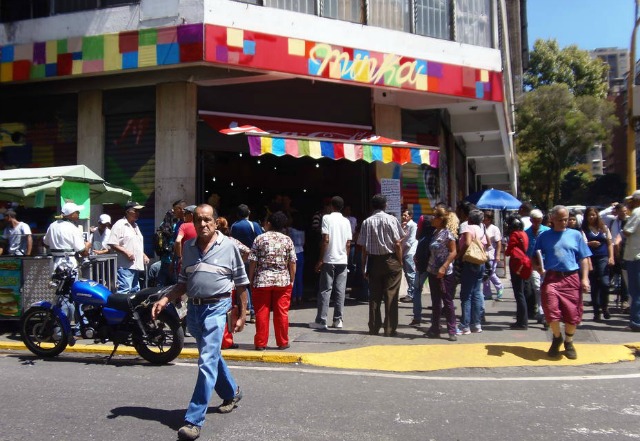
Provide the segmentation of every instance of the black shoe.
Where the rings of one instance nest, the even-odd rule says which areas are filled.
[[[600,314],[598,313],[594,315],[593,321],[595,322],[599,322],[598,323],[602,321],[601,318]]]
[[[527,330],[528,328],[527,326],[519,325],[515,323],[509,326],[510,329],[515,330]]]
[[[577,355],[573,342],[565,342],[564,344],[565,352],[565,356],[569,359],[573,360],[577,359]]]
[[[403,303],[411,303],[413,302],[413,298],[408,296],[403,296],[399,301]]]
[[[607,310],[609,309],[605,309],[603,312],[603,316],[605,320],[606,318],[607,320],[611,318],[611,315],[609,311]]]
[[[547,355],[552,358],[556,358],[560,356],[560,346],[562,345],[563,341],[563,340],[562,336],[556,337],[554,335],[551,346],[548,351]]]
[[[425,336],[428,338],[437,339],[435,338],[440,338],[440,334],[439,331],[438,331],[430,329],[426,332]]]

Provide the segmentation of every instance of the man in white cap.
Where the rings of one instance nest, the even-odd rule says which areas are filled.
[[[630,298],[630,312],[629,329],[633,331],[640,332],[640,190],[637,190],[630,196],[626,198],[629,204],[629,208],[632,212],[623,229],[623,233],[626,238],[624,253],[623,257],[624,265],[628,275],[628,291]]]
[[[50,225],[43,239],[43,243],[48,247],[51,254],[54,258],[54,269],[63,262],[67,262],[73,268],[77,267],[77,260],[73,257],[77,253],[83,256],[87,256],[90,245],[89,241],[85,243],[82,233],[76,224],[80,215],[80,211],[84,209],[84,206],[79,206],[72,202],[66,202],[61,209],[62,219],[57,220]]]
[[[144,242],[142,234],[137,224],[140,210],[145,207],[135,202],[128,202],[125,206],[125,217],[119,220],[113,225],[110,236],[107,243],[118,255],[117,260],[117,293],[124,294],[134,293],[140,290],[139,276],[149,262],[149,259],[144,252]]]
[[[107,243],[110,236],[111,217],[107,214],[100,214],[98,222],[98,226],[93,232],[90,237],[91,249],[92,254],[100,255],[101,254],[106,254],[110,252],[110,249]]]

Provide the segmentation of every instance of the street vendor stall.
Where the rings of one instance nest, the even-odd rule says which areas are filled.
[[[0,199],[17,203],[23,206],[37,208],[56,207],[57,211],[66,202],[71,201],[84,207],[80,214],[81,229],[88,234],[91,205],[111,203],[125,204],[131,197],[131,191],[109,184],[83,164],[70,166],[5,170],[0,170]],[[53,298],[54,290],[50,285],[50,275],[53,269],[53,257],[46,254],[44,248],[35,244],[39,241],[34,239],[33,256],[0,256],[0,320],[20,319],[22,312],[32,301]],[[115,255],[90,256],[90,263],[84,276],[102,282],[114,292],[116,274]]]

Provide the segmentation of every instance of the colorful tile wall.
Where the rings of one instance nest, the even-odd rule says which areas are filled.
[[[434,93],[499,102],[503,101],[501,72],[491,71],[411,58],[396,54],[389,54],[330,45],[325,43],[291,38],[238,29],[205,24],[205,61],[280,72],[334,81],[358,83]]]
[[[0,46],[0,82],[9,82],[87,74],[202,61],[204,52],[203,24],[191,24],[176,27],[144,29],[113,34],[79,37],[27,44]]]
[[[340,82],[351,82],[498,102],[502,101],[502,73],[406,57],[400,55],[329,45],[329,44],[207,24],[190,24],[176,27],[144,29],[113,34],[78,37],[27,44],[0,46],[0,82],[13,82],[124,70],[202,61],[280,72]]]

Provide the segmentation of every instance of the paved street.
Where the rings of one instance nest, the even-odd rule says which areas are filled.
[[[498,440],[626,440],[640,437],[638,418],[640,412],[638,363],[632,362],[604,366],[485,369],[463,369],[434,374],[399,374],[303,367],[299,365],[231,364],[232,371],[245,391],[237,410],[227,415],[217,414],[215,408],[220,401],[214,397],[201,439],[288,440]],[[98,356],[66,354],[52,361],[42,361],[25,354],[0,354],[0,371],[5,379],[0,395],[3,406],[0,440],[13,441],[68,440],[174,440],[193,386],[196,372],[196,363],[183,361],[171,366],[155,367],[122,356],[106,367]]]

